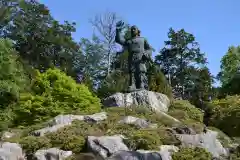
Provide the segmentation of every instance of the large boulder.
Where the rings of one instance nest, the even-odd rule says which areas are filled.
[[[149,151],[120,151],[116,153],[107,159],[108,160],[162,160],[161,156],[159,152]]]
[[[92,136],[88,136],[87,140],[87,144],[89,151],[94,153],[94,154],[98,155],[103,158],[106,158],[118,152],[119,151],[123,150],[127,151],[129,150],[127,146],[124,144],[123,139],[124,137],[120,135],[116,135],[114,136],[104,136],[98,137]]]
[[[214,156],[212,157],[218,158],[221,156],[228,156],[228,151],[222,146],[221,142],[217,139],[218,134],[217,132],[209,130],[208,129],[206,133],[197,134],[193,135],[187,134],[176,134],[176,136],[181,142],[183,147],[197,147],[204,148]]]
[[[138,91],[127,93],[116,93],[108,97],[103,100],[103,105],[106,107],[120,107],[139,106],[144,106],[150,108],[151,110],[163,112],[167,112],[170,104],[170,102],[169,98],[165,95],[160,93],[144,90],[140,90]]]
[[[163,145],[159,147],[160,149],[160,151],[143,150],[131,151],[124,151],[122,150],[117,152],[107,159],[108,160],[172,160],[171,156],[173,152],[177,152],[179,149],[178,147],[171,145]]]
[[[107,119],[107,113],[105,112],[99,112],[101,113],[96,113],[92,115],[59,115],[54,118],[48,122],[48,126],[44,128],[34,131],[33,135],[38,136],[43,136],[47,133],[50,132],[55,132],[61,128],[62,128],[66,126],[71,125],[74,120],[89,122],[93,123],[92,122],[96,123],[103,120]]]
[[[64,151],[57,148],[48,148],[50,149],[46,149],[38,150],[34,155],[34,157],[38,160],[63,160],[71,156],[72,155],[72,151]]]
[[[19,160],[24,159],[24,154],[23,154],[21,146],[19,144],[6,142],[4,143],[3,143],[0,149],[0,159],[3,160]]]

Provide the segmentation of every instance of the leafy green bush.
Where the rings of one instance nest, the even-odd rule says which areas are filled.
[[[190,119],[186,120],[183,121],[184,125],[188,126],[188,127],[193,129],[196,133],[202,133],[204,129],[204,125],[205,126],[203,123]]]
[[[75,111],[79,111],[87,113],[94,113],[100,111],[100,99],[96,97],[89,91],[87,87],[82,84],[78,84],[71,78],[66,75],[58,69],[50,69],[43,73],[38,73],[32,85],[33,93],[21,94],[20,99],[19,106],[15,110],[17,117],[15,121],[17,124],[26,125],[30,125],[44,121],[49,118],[53,117],[59,114],[68,113]]]
[[[165,76],[162,72],[157,70],[157,66],[153,66],[149,68],[149,90],[157,92],[162,93],[168,96],[168,98],[172,99],[173,97],[172,93],[172,89],[167,80]]]
[[[150,130],[136,130],[133,134],[126,138],[129,138],[125,140],[126,143],[129,147],[130,148],[134,150],[142,149],[149,150],[159,149],[158,147],[162,144],[161,140],[159,136],[156,131]]]
[[[51,148],[52,146],[50,142],[50,140],[45,137],[39,137],[30,136],[26,137],[22,139],[21,139],[19,143],[20,143],[27,156],[30,156],[36,152],[36,151],[40,149],[44,149]]]
[[[10,104],[7,108],[1,109],[0,114],[0,131],[2,131],[6,130],[11,127],[13,126],[13,121],[15,117],[15,113],[13,111],[13,106],[11,105]]]
[[[168,114],[173,117],[174,117],[179,120],[185,120],[189,119],[189,115],[187,114],[188,113],[183,110],[177,109],[172,109],[170,110],[169,110]]]
[[[20,87],[15,83],[10,81],[2,80],[0,82],[0,100],[2,107],[0,108],[6,108],[3,106],[6,106],[12,102],[17,102],[17,101],[19,97]]]
[[[238,95],[234,96],[227,96],[226,98],[218,100],[216,100],[212,102],[211,113],[209,120],[209,125],[213,126],[220,129],[221,130],[226,133],[230,136],[236,137],[240,136],[240,123],[239,125],[240,117],[239,115],[240,111],[240,96]]]
[[[81,121],[74,121],[72,125],[70,126],[65,127],[61,129],[60,129],[56,132],[46,134],[46,136],[50,141],[53,147],[59,147],[64,150],[70,150],[74,152],[75,153],[79,153],[85,149],[85,144],[87,136],[100,136],[104,135],[104,130],[100,125],[96,124],[89,124],[85,122]]]
[[[73,132],[77,130],[69,130],[69,128],[64,128],[54,133],[50,133],[46,136],[50,139],[50,141],[53,147],[58,147],[63,150],[70,150],[74,152],[75,153],[79,153],[83,150],[85,143],[85,138],[81,136],[75,134],[77,133]]]
[[[176,115],[177,117],[175,118],[179,118],[178,116],[179,116],[178,114],[174,114],[174,112],[176,109],[179,114],[179,110],[184,111],[187,115],[187,116],[181,112],[181,115],[180,116],[185,118],[189,117],[191,119],[199,122],[203,122],[204,113],[198,108],[197,108],[189,103],[188,101],[184,100],[177,100],[173,101],[170,107],[169,112],[169,113],[174,116]],[[178,119],[180,120],[182,119]]]
[[[77,84],[72,78],[68,76],[63,72],[57,69],[50,69],[43,73],[39,73],[34,83],[32,88],[35,92],[37,94],[49,94],[53,97],[54,101],[57,101],[62,102],[63,107],[68,107],[71,109],[78,109],[80,108],[81,110],[95,112],[99,111],[100,107],[100,99],[92,95],[92,94],[86,86],[82,84]]]
[[[181,148],[179,152],[177,152],[173,153],[172,158],[174,160],[212,160],[212,158],[213,158],[211,154],[204,149],[202,148]]]
[[[11,41],[7,39],[4,39],[0,38],[0,89],[0,106],[1,108],[6,107],[11,103],[17,101],[19,96],[19,92],[24,89],[27,81],[28,81],[26,76],[25,75],[22,64],[17,60],[17,54],[15,50],[13,49],[13,45]]]

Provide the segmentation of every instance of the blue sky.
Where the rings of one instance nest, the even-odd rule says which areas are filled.
[[[54,18],[62,22],[65,20],[77,22],[77,31],[74,35],[74,37],[78,42],[82,36],[87,38],[91,37],[93,30],[89,21],[95,14],[102,13],[106,11],[112,11],[116,13],[131,24],[136,24],[140,29],[142,33],[142,36],[146,37],[151,45],[158,51],[162,48],[167,37],[167,33],[169,28],[179,29],[183,28],[188,32],[193,33],[200,45],[201,50],[206,53],[209,63],[209,67],[212,74],[216,75],[220,69],[220,62],[221,58],[226,52],[230,45],[240,45],[240,24],[239,20],[240,10],[239,8],[240,4],[240,0],[158,0],[123,0],[119,1],[111,0],[40,0],[40,2],[48,6]]]

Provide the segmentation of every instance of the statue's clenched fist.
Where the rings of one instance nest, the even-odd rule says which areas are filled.
[[[124,22],[122,21],[118,21],[116,24],[116,28],[119,29],[123,29],[124,27]]]

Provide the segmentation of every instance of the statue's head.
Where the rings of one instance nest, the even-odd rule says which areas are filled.
[[[133,37],[140,36],[140,31],[137,26],[136,27],[135,25],[131,27],[131,36]]]

